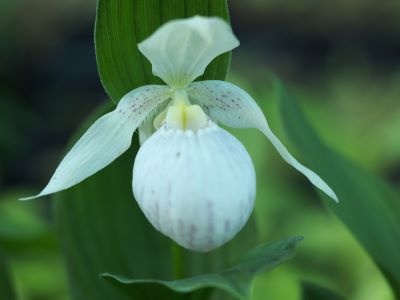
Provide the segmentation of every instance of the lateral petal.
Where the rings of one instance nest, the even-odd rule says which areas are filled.
[[[233,34],[229,25],[223,19],[216,17],[207,17],[195,16],[187,19],[180,19],[167,22],[158,29],[148,38],[138,44],[139,49],[152,64],[153,74],[159,77],[170,86],[175,87],[185,87],[196,78],[204,73],[206,67],[214,58],[223,53],[231,50],[240,44]]]
[[[135,130],[157,106],[170,97],[168,87],[159,85],[148,85],[136,89],[130,92],[123,97],[114,111],[108,113],[96,120],[76,143],[63,159],[57,168],[46,187],[36,196],[21,198],[21,200],[27,200],[57,192],[68,188],[80,182],[103,168],[109,164],[129,148],[131,143],[132,135]]]
[[[190,99],[201,106],[211,119],[231,127],[242,128],[257,128],[268,138],[280,154],[284,160],[306,176],[309,180],[313,184],[324,192],[338,203],[338,198],[331,188],[314,172],[303,165],[292,156],[278,138],[271,130],[263,113],[257,104],[248,93],[235,85],[227,82],[214,80],[196,82],[190,84],[187,91]]]

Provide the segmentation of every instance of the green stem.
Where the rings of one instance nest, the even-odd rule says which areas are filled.
[[[182,253],[182,248],[178,245],[175,243],[173,243],[171,247],[172,256],[173,264],[173,273],[174,279],[180,279],[184,278],[183,260]]]

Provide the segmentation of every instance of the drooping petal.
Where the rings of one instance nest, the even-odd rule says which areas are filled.
[[[133,172],[133,192],[140,207],[153,226],[185,248],[198,251],[209,251],[218,247],[230,240],[237,234],[247,221],[253,209],[256,191],[255,172],[251,159],[243,146],[237,139],[214,123],[210,122],[209,126],[195,131],[171,128],[165,124],[152,135],[140,149],[136,157]]]
[[[161,103],[169,98],[169,88],[165,86],[151,85],[138,88],[130,92],[123,97],[114,111],[106,114],[97,120],[83,135],[66,155],[61,162],[48,184],[38,195],[20,199],[26,200],[57,192],[68,188],[80,182],[103,168],[109,164],[129,148],[131,143],[132,135],[136,128],[145,120],[147,115]]]
[[[285,161],[302,173],[317,187],[330,196],[333,200],[338,201],[337,196],[329,186],[315,173],[300,163],[292,156],[281,142],[271,130],[263,113],[257,104],[248,93],[235,85],[223,81],[211,80],[192,83],[187,90],[189,97],[192,101],[201,105],[210,118],[227,126],[239,128],[246,128],[253,127],[259,129],[272,143]]]
[[[152,64],[153,74],[159,77],[170,86],[175,87],[185,87],[196,78],[204,73],[206,67],[215,57],[238,46],[239,42],[233,34],[229,25],[222,19],[215,17],[207,17],[195,16],[190,18],[170,21],[164,24],[149,37],[138,45],[139,49]]]

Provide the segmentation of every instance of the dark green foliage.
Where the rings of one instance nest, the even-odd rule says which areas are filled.
[[[287,91],[280,87],[281,91],[280,103],[282,119],[290,140],[300,152],[303,158],[311,168],[319,174],[333,189],[337,193],[340,203],[336,204],[320,193],[321,198],[324,202],[343,222],[361,243],[369,253],[384,274],[391,285],[395,294],[400,298],[400,200],[398,196],[387,184],[350,161],[328,148],[320,139],[305,118],[298,105]]]
[[[1,252],[0,253],[0,298],[3,299],[12,300],[16,299],[13,287],[12,281],[11,281],[7,262],[5,258]]]
[[[302,239],[302,237],[291,237],[265,245],[261,245],[256,248],[243,257],[238,263],[231,267],[219,272],[210,274],[205,274],[185,279],[170,281],[146,279],[129,279],[125,277],[111,274],[103,274],[104,278],[106,279],[120,290],[124,291],[134,299],[207,299],[215,288],[222,290],[238,299],[249,299],[252,278],[259,273],[270,269],[294,256],[295,247]]]

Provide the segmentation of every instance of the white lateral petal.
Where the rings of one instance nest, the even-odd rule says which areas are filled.
[[[165,86],[150,85],[138,88],[130,92],[123,97],[114,111],[106,114],[98,119],[83,135],[66,155],[63,159],[50,180],[48,184],[38,195],[20,199],[27,200],[57,192],[68,188],[80,182],[103,168],[109,164],[129,148],[131,143],[132,135],[135,130],[145,119],[147,115],[161,103],[169,98],[169,88]]]
[[[195,82],[190,85],[188,89],[188,94],[190,99],[202,106],[205,111],[212,119],[230,127],[243,128],[255,127],[261,131],[273,144],[284,160],[306,176],[313,184],[324,192],[334,200],[339,201],[336,195],[332,190],[316,173],[304,166],[295,159],[271,130],[263,113],[252,97],[243,90],[235,85],[223,81],[211,80],[207,81]]]
[[[190,18],[170,21],[164,24],[149,37],[138,45],[139,49],[146,57],[151,62],[153,74],[159,77],[170,86],[177,87],[184,87],[196,78],[204,73],[206,67],[214,58],[223,53],[231,50],[239,45],[239,43],[228,24],[220,18],[214,17],[207,17],[195,16]]]

